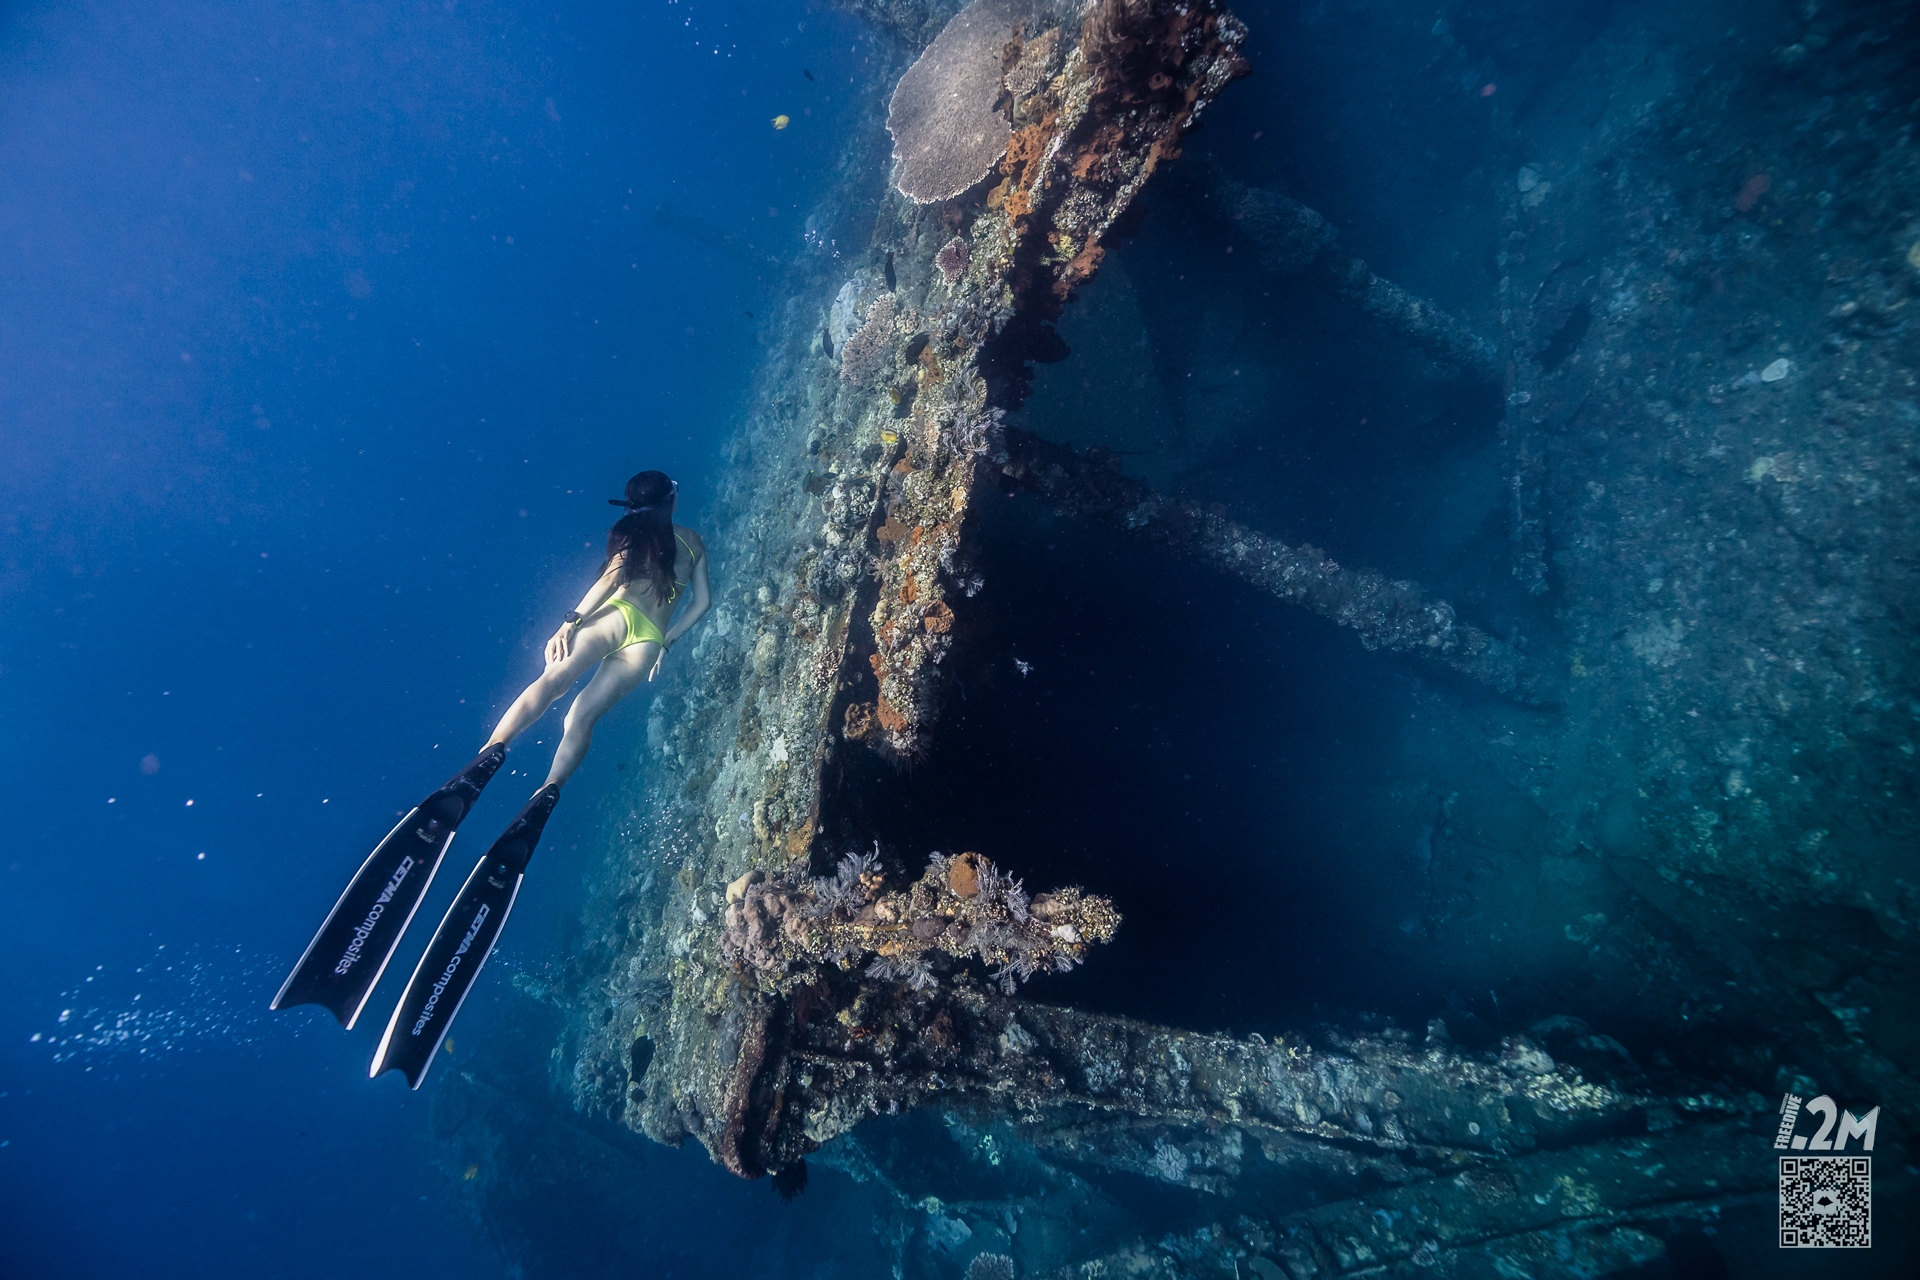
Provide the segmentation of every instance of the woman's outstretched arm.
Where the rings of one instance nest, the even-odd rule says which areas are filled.
[[[589,589],[573,612],[582,620],[590,616],[617,590],[621,583],[620,573],[624,556],[616,556]],[[545,661],[550,665],[567,657],[571,652],[574,635],[580,623],[576,621],[562,623],[545,647]]]

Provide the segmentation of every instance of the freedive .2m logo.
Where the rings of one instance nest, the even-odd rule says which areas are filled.
[[[1809,1101],[1789,1091],[1782,1099],[1780,1124],[1773,1145],[1778,1150],[1844,1151],[1849,1140],[1856,1137],[1862,1139],[1862,1150],[1872,1152],[1874,1146],[1880,1107],[1876,1105],[1862,1117],[1856,1118],[1851,1111],[1843,1112],[1831,1097],[1823,1094]],[[1798,1121],[1803,1113],[1825,1117],[1813,1135],[1797,1134]]]
[[[1782,1248],[1871,1248],[1871,1157],[1845,1154],[1849,1143],[1858,1138],[1862,1153],[1874,1150],[1880,1106],[1876,1106],[1858,1118],[1825,1094],[1808,1101],[1791,1091],[1783,1096],[1774,1144],[1776,1151],[1833,1153],[1816,1155],[1798,1154],[1779,1157],[1779,1243]],[[1812,1134],[1798,1132],[1802,1115],[1822,1118]]]

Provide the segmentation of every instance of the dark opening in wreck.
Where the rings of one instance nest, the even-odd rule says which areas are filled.
[[[871,753],[849,755],[822,811],[833,847],[852,846],[862,833],[891,850],[982,849],[1039,884],[1091,884],[1123,904],[1127,927],[1076,976],[1044,985],[1045,998],[1199,1028],[1252,1030],[1298,1024],[1339,1011],[1387,1010],[1420,1024],[1436,1010],[1420,1003],[1431,977],[1397,968],[1375,941],[1384,891],[1405,876],[1399,865],[1356,866],[1355,850],[1415,845],[1417,830],[1394,842],[1372,822],[1368,798],[1388,784],[1377,767],[1422,699],[1391,662],[1354,662],[1350,637],[1239,582],[1207,580],[1180,556],[1156,547],[1117,546],[1097,525],[1049,513],[1025,497],[982,504],[977,567],[994,587],[977,600],[949,667],[940,734],[921,763],[905,771]],[[1178,583],[1171,617],[1139,608],[1142,582]],[[1220,727],[1223,713],[1240,725],[1266,725],[1257,750]],[[1232,629],[1190,622],[1232,618]]]

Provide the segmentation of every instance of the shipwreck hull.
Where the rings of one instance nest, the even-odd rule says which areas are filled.
[[[1129,1176],[1208,1197],[1180,1241],[1064,1249],[1088,1267],[1201,1275],[1604,1274],[1646,1265],[1685,1224],[1765,1210],[1777,1092],[1817,1076],[1895,1104],[1920,1098],[1906,1041],[1861,1025],[1862,990],[1901,1006],[1911,890],[1884,862],[1827,872],[1819,836],[1755,832],[1772,820],[1750,793],[1766,764],[1735,763],[1686,709],[1729,683],[1693,661],[1672,622],[1624,630],[1620,558],[1594,549],[1600,454],[1646,452],[1618,440],[1672,404],[1629,387],[1618,359],[1560,366],[1569,316],[1593,301],[1568,283],[1574,248],[1503,259],[1498,306],[1459,318],[1346,256],[1313,209],[1209,170],[1181,181],[1194,224],[1226,229],[1265,275],[1318,290],[1409,353],[1429,383],[1470,384],[1495,400],[1508,554],[1522,592],[1545,585],[1550,513],[1568,530],[1558,564],[1580,591],[1555,615],[1497,622],[1394,573],[1356,568],[1181,484],[1156,487],[1108,446],[1073,449],[1017,413],[1088,284],[1199,117],[1242,71],[1243,27],[1224,7],[1104,4],[1082,11],[1001,4],[996,15],[1006,151],[959,194],[918,200],[886,176],[903,148],[877,96],[824,222],[861,229],[857,256],[800,261],[714,507],[715,611],[669,668],[650,714],[636,838],[587,918],[588,944],[570,961],[567,1089],[574,1106],[674,1146],[690,1138],[746,1179],[793,1170],[809,1155],[886,1189],[903,1227],[946,1260],[1014,1244],[991,1223],[1054,1213],[1029,1189],[940,1209],[881,1133],[933,1114],[975,1163],[1019,1165],[1090,1220],[1125,1222],[1093,1181]],[[955,811],[999,803],[954,757],[992,745],[959,723],[1009,561],[999,526],[1081,529],[1081,544],[1125,544],[1337,629],[1338,642],[1376,652],[1428,736],[1405,751],[1420,779],[1365,794],[1407,827],[1415,852],[1348,868],[1393,965],[1431,965],[1482,1033],[1457,1046],[1438,1020],[1417,1036],[1345,1009],[1263,1035],[1210,1034],[1077,998],[1070,970],[1135,903],[1105,903],[1100,859],[1074,864],[1073,915],[1043,1002],[1021,995],[1030,900],[987,862],[1001,917],[939,851],[967,848]],[[1768,446],[1742,483],[1797,521],[1816,449]],[[955,7],[862,6],[902,44],[887,87],[946,29]],[[1505,213],[1509,242],[1561,237],[1534,178]],[[1651,1061],[1583,1022],[1686,1030]],[[1601,323],[1613,350],[1667,309],[1667,286]],[[1647,555],[1659,497],[1638,489],[1617,541]],[[1484,942],[1526,1023],[1500,1026],[1502,996],[1465,954]],[[1806,906],[1826,910],[1835,962],[1795,971],[1812,950]],[[1509,928],[1554,963],[1538,976],[1494,942]],[[1137,883],[1151,850],[1111,848],[1104,864]],[[1180,875],[1167,893],[1221,894],[1203,875]],[[1097,689],[1073,706],[1075,727],[1106,713]],[[1581,216],[1632,219],[1592,192]],[[1215,916],[1241,930],[1267,922],[1223,904]],[[1609,281],[1647,269],[1624,248]],[[1643,732],[1669,736],[1667,755],[1634,744]],[[1002,654],[1002,706],[1021,688]],[[1881,836],[1911,815],[1884,805]],[[1670,781],[1688,751],[1698,778]],[[1690,445],[1645,450],[1694,460]]]
[[[715,538],[728,552],[722,598],[679,675],[653,708],[648,737],[664,776],[654,784],[656,831],[669,823],[679,860],[661,879],[674,930],[646,932],[617,963],[667,997],[646,1022],[655,1047],[646,1081],[624,1082],[631,1029],[598,1037],[599,1102],[616,1100],[631,1124],[666,1142],[697,1136],[728,1169],[753,1177],[803,1153],[773,1064],[792,1037],[790,1005],[756,997],[753,977],[716,958],[726,884],[749,872],[807,868],[826,829],[822,791],[842,752],[874,753],[905,762],[921,754],[941,697],[939,668],[968,589],[967,524],[974,486],[991,470],[1005,404],[1016,402],[1028,347],[1099,265],[1104,237],[1205,106],[1240,72],[1241,26],[1223,7],[1142,8],[1107,39],[1120,45],[1090,60],[1076,14],[1018,7],[1001,39],[1010,66],[1032,48],[1005,158],[965,196],[921,203],[889,186],[878,207],[868,265],[802,298],[760,382],[759,409],[738,443],[720,508],[736,514]]]

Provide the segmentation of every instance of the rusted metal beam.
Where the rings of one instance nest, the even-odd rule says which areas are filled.
[[[1441,663],[1505,695],[1531,702],[1551,700],[1556,693],[1542,669],[1511,645],[1459,619],[1453,607],[1408,581],[1390,579],[1376,571],[1348,569],[1310,545],[1294,546],[1208,510],[1197,502],[1163,495],[1121,471],[1109,456],[1083,455],[1023,430],[1007,427],[997,462],[1006,478],[1067,513],[1087,515],[1191,555],[1207,565],[1355,631],[1364,647],[1414,654]]]
[[[1267,271],[1311,279],[1439,361],[1473,378],[1492,383],[1502,382],[1506,371],[1498,348],[1450,312],[1373,272],[1366,262],[1343,251],[1331,223],[1317,211],[1278,192],[1242,184],[1213,169],[1204,170],[1209,197],[1215,208],[1256,245],[1260,263]]]

